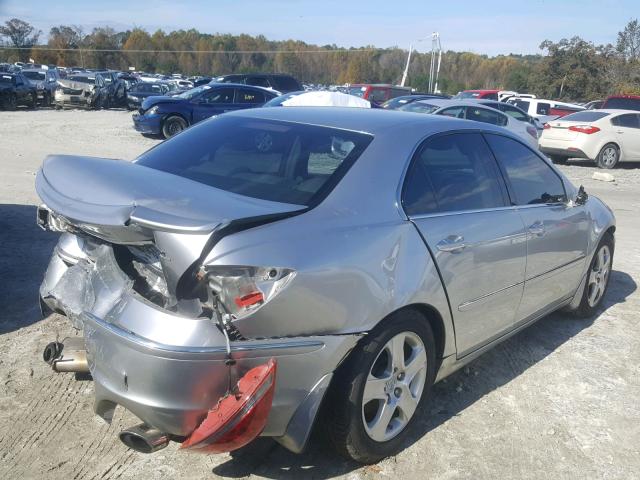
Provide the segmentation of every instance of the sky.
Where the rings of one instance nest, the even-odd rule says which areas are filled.
[[[151,1],[111,0],[0,0],[0,23],[14,17],[28,21],[46,34],[51,26],[63,24],[82,25],[86,32],[97,26],[113,26],[117,31],[140,27],[150,31],[194,28],[204,33],[262,34],[271,40],[293,39],[321,45],[334,44],[343,47],[372,45],[378,47],[398,46],[406,49],[411,44],[420,51],[431,50],[430,34],[436,31],[440,33],[443,49],[493,55],[513,53],[540,53],[539,44],[546,39],[555,41],[577,35],[595,43],[616,43],[617,34],[631,19],[640,17],[640,0],[406,0],[402,1],[356,0],[155,0]]]

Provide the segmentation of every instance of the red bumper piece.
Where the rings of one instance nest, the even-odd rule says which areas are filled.
[[[272,403],[275,387],[277,365],[275,359],[271,359],[265,364],[250,369],[238,382],[236,392],[223,397],[208,413],[204,420],[182,444],[180,448],[205,453],[220,453],[235,450],[247,444],[260,434],[265,427]]]

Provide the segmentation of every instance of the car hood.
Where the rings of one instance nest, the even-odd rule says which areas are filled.
[[[80,90],[93,91],[95,85],[88,83],[69,80],[58,80],[58,84],[66,88]]]
[[[156,105],[161,103],[166,104],[176,104],[187,103],[188,100],[181,98],[162,96],[152,96],[144,99],[142,106],[142,110],[147,110]]]
[[[301,210],[301,206],[261,200],[231,193],[171,174],[126,161],[89,157],[57,155],[47,157],[36,177],[36,191],[48,208],[72,222],[94,233],[102,226],[104,239],[126,243],[127,238],[144,236],[142,229],[187,233],[204,233],[213,231],[217,226],[239,219]]]

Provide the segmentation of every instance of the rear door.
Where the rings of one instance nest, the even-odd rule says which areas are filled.
[[[527,231],[527,257],[524,293],[518,312],[518,321],[525,321],[552,307],[575,293],[581,278],[586,257],[589,223],[589,218],[583,205],[568,206],[565,189],[561,178],[546,161],[523,144],[511,138],[496,134],[484,134],[502,169],[512,199],[515,203]]]
[[[640,160],[640,114],[624,114],[613,118],[611,121],[618,141],[622,148],[622,158],[626,160]]]
[[[234,87],[222,87],[220,88],[214,88],[206,92],[197,99],[193,104],[193,124],[202,120],[234,109]]]
[[[448,296],[455,324],[457,349],[460,356],[467,354],[505,333],[512,328],[522,293],[526,261],[526,237],[522,221],[516,210],[509,206],[506,189],[492,154],[480,133],[453,133],[430,138],[425,141],[415,155],[405,181],[402,200],[405,211],[422,235],[437,265]]]

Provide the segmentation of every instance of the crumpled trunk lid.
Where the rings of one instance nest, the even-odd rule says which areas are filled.
[[[173,304],[181,296],[176,294],[181,277],[191,270],[206,249],[211,247],[213,231],[219,233],[235,221],[281,215],[301,210],[300,206],[260,200],[231,193],[164,172],[126,161],[87,157],[58,155],[47,157],[36,177],[36,190],[48,210],[76,230],[109,243],[121,265],[123,256],[128,258],[127,265],[137,268],[137,273],[131,270],[127,273],[133,278],[142,275],[150,283],[157,282],[156,275],[160,273]],[[147,261],[145,255],[155,257]]]

